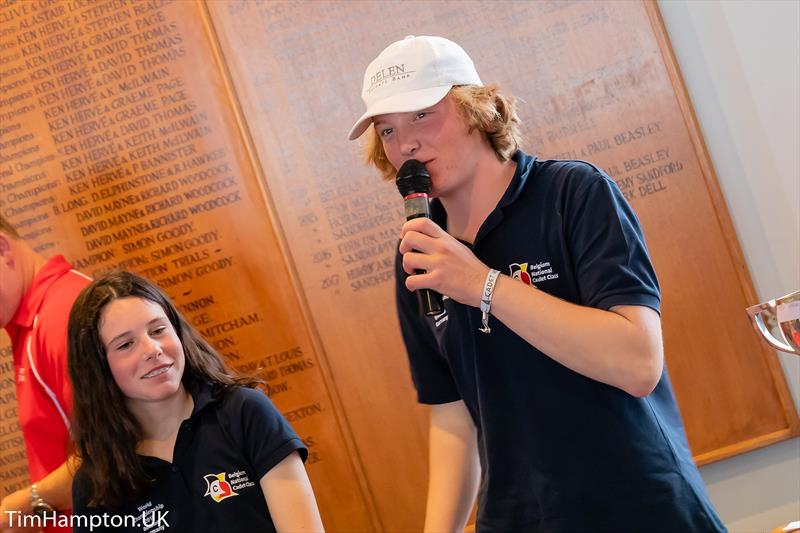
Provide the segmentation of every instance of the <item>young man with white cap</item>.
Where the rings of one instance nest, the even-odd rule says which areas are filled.
[[[520,150],[519,123],[512,98],[504,96],[497,86],[483,86],[471,59],[460,46],[444,38],[423,36],[393,42],[366,69],[362,96],[368,109],[349,132],[354,140],[373,125],[366,159],[388,179],[409,158],[423,162],[432,176],[432,219],[417,218],[403,225],[397,263],[397,306],[419,401],[431,405],[428,500],[425,531],[455,531],[463,528],[478,491],[477,531],[723,531],[692,458],[664,365],[660,321],[660,292],[637,218],[613,182],[601,169],[581,161],[540,161]],[[445,296],[445,312],[435,317],[422,317],[412,291],[433,288]]]

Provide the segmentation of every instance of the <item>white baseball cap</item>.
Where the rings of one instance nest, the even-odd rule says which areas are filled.
[[[410,36],[389,45],[370,63],[365,72],[362,93],[362,97],[367,109],[350,130],[349,139],[353,140],[361,136],[369,126],[373,117],[381,114],[414,111],[429,107],[439,102],[454,85],[483,85],[469,56],[459,45],[445,38],[433,36]]]

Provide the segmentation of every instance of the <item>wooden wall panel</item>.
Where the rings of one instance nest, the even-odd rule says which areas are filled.
[[[55,2],[37,1],[4,3],[0,10],[2,62],[0,165],[3,212],[44,255],[63,253],[90,276],[115,267],[131,269],[157,282],[233,367],[266,378],[271,398],[310,447],[309,472],[315,485],[338,490],[318,490],[325,521],[333,528],[369,529],[373,523],[364,510],[362,489],[324,373],[324,367],[311,338],[227,90],[222,68],[216,61],[203,18],[203,4],[195,2],[149,1]],[[5,494],[25,480],[15,467],[10,478],[2,480]],[[11,390],[4,374],[2,398]],[[9,416],[5,428],[16,424]]]
[[[425,496],[427,412],[416,404],[394,310],[392,264],[403,210],[397,191],[360,162],[359,145],[345,140],[350,126],[363,109],[359,96],[363,69],[388,42],[410,34],[439,34],[459,41],[472,56],[484,81],[497,81],[520,98],[528,151],[549,157],[589,159],[609,171],[641,217],[662,285],[666,355],[694,453],[700,462],[714,460],[798,434],[798,423],[777,361],[749,327],[743,308],[757,300],[654,3],[629,2],[327,1],[260,2],[31,0],[4,2],[0,8],[0,209],[45,256],[61,251],[89,275],[117,266],[134,270],[159,282],[235,368],[256,372],[269,381],[271,397],[312,447],[308,469],[330,531],[415,531],[421,528]],[[0,349],[0,479],[3,495],[26,482],[15,418],[10,351]]]
[[[742,309],[756,299],[655,5],[635,2],[334,2],[208,3],[211,16],[255,145],[309,307],[329,360],[379,514],[385,523],[406,525],[405,488],[396,486],[401,465],[386,463],[386,453],[425,460],[421,443],[389,429],[375,432],[385,418],[396,422],[394,427],[422,428],[424,423],[412,415],[408,376],[397,372],[403,352],[392,315],[391,247],[386,239],[403,221],[393,184],[380,183],[372,170],[361,164],[358,144],[346,141],[348,128],[363,109],[359,96],[363,69],[385,45],[408,34],[440,34],[461,43],[472,56],[484,81],[495,81],[520,98],[528,150],[544,157],[589,159],[609,171],[642,220],[664,292],[663,313],[667,359],[693,451],[701,464],[798,434],[797,418],[775,355],[755,336]],[[422,482],[406,473],[411,487]],[[376,342],[384,347],[377,358]],[[364,368],[372,372],[364,383]]]

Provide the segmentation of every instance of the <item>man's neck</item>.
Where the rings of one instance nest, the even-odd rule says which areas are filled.
[[[26,299],[33,285],[35,278],[43,268],[47,262],[41,255],[33,251],[29,244],[21,240],[15,240],[13,244],[14,263],[13,268],[15,271],[13,275],[16,276],[20,283],[20,300],[16,302],[17,306],[8,318],[8,322],[0,326],[10,332],[12,320],[20,311],[19,307]]]
[[[482,224],[495,208],[507,189],[514,175],[517,163],[512,160],[501,162],[492,151],[490,157],[483,157],[475,168],[474,173],[466,186],[445,197],[439,198],[447,214],[447,226],[446,231],[455,237],[466,242],[473,243]]]
[[[19,261],[19,266],[22,278],[23,295],[27,294],[30,289],[37,274],[40,272],[47,262],[45,258],[33,250],[31,246],[26,242],[18,240],[15,247]]]
[[[26,278],[27,283],[26,285],[26,289],[30,287],[34,278],[42,269],[47,262],[40,254],[34,252],[31,258],[31,262],[29,270],[26,274],[29,274]]]

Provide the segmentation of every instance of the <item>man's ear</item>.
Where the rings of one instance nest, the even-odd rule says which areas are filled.
[[[0,257],[9,267],[13,267],[14,262],[12,248],[11,238],[0,232]]]

